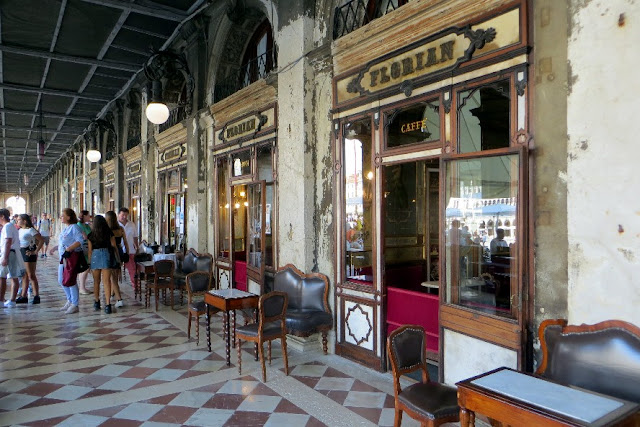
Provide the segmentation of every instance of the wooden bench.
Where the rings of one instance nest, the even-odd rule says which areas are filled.
[[[536,373],[559,383],[578,387],[640,404],[640,328],[624,321],[611,320],[591,325],[584,324],[579,326],[568,325],[565,319],[544,320],[538,329],[543,355],[542,362]],[[636,421],[640,422],[640,418],[637,413]]]
[[[274,290],[286,292],[288,296],[288,304],[285,319],[287,333],[296,336],[307,337],[315,333],[322,333],[323,352],[327,354],[327,332],[333,328],[333,317],[328,302],[329,285],[327,276],[317,273],[305,274],[290,263],[279,269],[274,278]]]

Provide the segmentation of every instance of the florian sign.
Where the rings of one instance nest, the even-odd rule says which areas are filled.
[[[224,144],[240,140],[250,139],[269,128],[274,127],[275,111],[274,107],[267,110],[242,117],[228,123],[224,126],[216,131],[216,142]]]
[[[520,9],[514,9],[504,14],[479,24],[460,28],[454,27],[387,55],[380,59],[372,61],[357,73],[340,79],[336,81],[337,104],[361,97],[395,89],[404,92],[406,96],[410,96],[413,87],[424,80],[441,78],[446,74],[458,68],[464,63],[483,55],[517,44],[521,41],[519,29],[520,21]]]

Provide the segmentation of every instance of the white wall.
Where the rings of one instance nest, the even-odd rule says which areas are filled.
[[[640,325],[640,206],[640,169],[639,165],[640,149],[640,81],[638,77],[640,29],[640,2],[629,0],[586,1],[572,0],[570,8],[571,23],[568,45],[568,56],[570,64],[567,125],[568,129],[568,165],[567,169],[568,205],[569,280],[568,307],[570,324],[593,323],[607,319],[621,319]]]

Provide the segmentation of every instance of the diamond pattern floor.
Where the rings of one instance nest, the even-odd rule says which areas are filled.
[[[290,376],[284,376],[279,345],[273,345],[273,361],[267,372],[267,382],[263,383],[258,363],[253,360],[253,347],[248,343],[243,350],[243,372],[240,376],[235,365],[236,355],[232,351],[232,367],[225,366],[220,318],[212,318],[212,352],[206,351],[205,332],[202,326],[199,346],[186,336],[186,308],[177,304],[175,310],[162,305],[157,313],[134,300],[129,280],[121,284],[125,297],[125,307],[110,315],[93,310],[93,295],[81,296],[80,313],[65,315],[58,310],[64,302],[62,291],[56,283],[56,261],[50,257],[38,263],[42,303],[38,305],[28,304],[9,309],[0,309],[0,425],[49,426],[178,426],[316,426],[393,425],[393,392],[390,375],[376,372],[333,355],[323,355],[320,351],[301,354],[289,349]],[[402,426],[418,425],[405,415]]]

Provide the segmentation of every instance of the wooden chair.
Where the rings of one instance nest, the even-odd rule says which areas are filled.
[[[195,315],[196,323],[196,341],[199,345],[199,316],[206,314],[206,305],[203,300],[194,301],[194,297],[202,296],[211,289],[213,279],[209,272],[203,271],[197,271],[188,274],[185,279],[188,298],[188,339],[190,335],[192,319]],[[210,313],[216,313],[220,311],[212,307],[209,308]]]
[[[457,388],[430,381],[426,363],[426,335],[423,327],[418,325],[405,325],[395,330],[387,338],[387,349],[394,381],[395,411],[394,426],[399,427],[401,424],[403,411],[408,413],[412,418],[419,420],[422,426],[434,427],[447,422],[459,422],[459,407],[457,403]],[[422,382],[416,383],[402,390],[400,386],[400,376],[418,370],[422,370]]]
[[[240,375],[241,373],[241,340],[250,341],[257,343],[262,371],[263,382],[266,381],[266,370],[264,358],[264,350],[263,345],[264,341],[268,341],[268,354],[269,364],[271,364],[271,341],[275,339],[281,339],[282,352],[284,361],[285,374],[288,375],[288,363],[286,343],[286,335],[285,318],[288,301],[288,295],[284,292],[273,291],[260,297],[258,306],[259,314],[259,318],[258,323],[254,323],[243,326],[236,329],[237,346],[238,354],[238,367]]]
[[[166,290],[170,290],[171,300],[171,307],[173,310],[174,300],[173,292],[175,288],[174,277],[175,263],[171,260],[159,260],[154,263],[154,275],[153,282],[147,281],[145,297],[145,306],[147,306],[150,302],[151,291],[154,290],[155,300],[155,309],[157,312],[158,308],[159,290],[162,289],[166,299]]]

